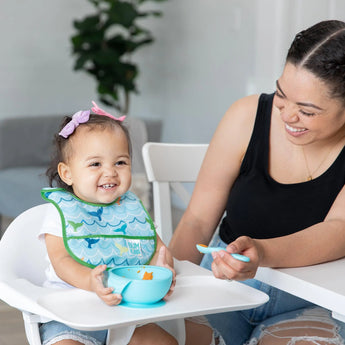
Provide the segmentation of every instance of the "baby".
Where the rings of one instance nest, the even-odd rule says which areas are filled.
[[[169,267],[174,273],[172,256],[157,234],[151,218],[136,195],[129,191],[131,184],[131,145],[128,132],[123,123],[124,117],[117,118],[101,109],[93,102],[92,115],[89,110],[76,112],[72,118],[67,117],[62,124],[60,132],[55,136],[55,155],[47,172],[50,186],[57,185],[57,188],[43,188],[41,197],[53,204],[45,216],[44,223],[40,231],[40,238],[45,240],[50,263],[47,273],[46,286],[57,287],[76,287],[95,292],[109,307],[121,303],[121,295],[113,293],[113,288],[103,286],[103,274],[107,268],[127,265],[148,264]],[[73,329],[55,321],[41,324],[40,333],[43,345],[56,344],[67,345],[78,344],[106,345],[107,330],[90,332]],[[156,324],[147,324],[136,328],[129,344],[177,344],[176,339]],[[174,281],[168,294],[172,294]]]

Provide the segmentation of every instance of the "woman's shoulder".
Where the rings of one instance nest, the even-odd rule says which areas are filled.
[[[223,127],[228,133],[230,132],[236,134],[237,132],[236,138],[241,133],[240,137],[244,139],[243,145],[244,144],[248,143],[250,135],[251,135],[254,125],[257,111],[258,103],[260,95],[251,95],[242,98],[236,101],[229,107],[221,121],[220,127]]]
[[[227,112],[228,115],[228,113],[244,118],[250,118],[255,117],[259,100],[260,95],[256,94],[252,95],[246,96],[234,102],[229,108]]]
[[[254,126],[256,115],[259,98],[259,95],[250,95],[242,98],[233,103],[227,111],[218,125],[210,144],[211,148],[214,147],[217,149],[212,150],[216,158],[225,157],[232,157],[231,162],[232,166],[234,166],[234,162],[238,161],[238,170],[248,146]]]

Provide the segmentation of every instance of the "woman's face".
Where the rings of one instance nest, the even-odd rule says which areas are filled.
[[[339,99],[334,99],[330,98],[327,85],[317,78],[312,73],[301,67],[297,67],[291,63],[287,63],[280,78],[277,81],[277,88],[274,100],[274,106],[279,110],[281,118],[284,124],[286,134],[289,141],[299,145],[303,145],[320,141],[325,141],[333,140],[345,135],[345,110],[342,103]]]

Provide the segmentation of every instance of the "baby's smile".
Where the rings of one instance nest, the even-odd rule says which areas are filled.
[[[111,189],[117,186],[116,184],[104,184],[99,186],[102,188],[105,189]]]

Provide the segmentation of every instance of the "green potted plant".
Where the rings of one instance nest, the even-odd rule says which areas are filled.
[[[138,66],[131,61],[131,56],[137,49],[155,41],[150,31],[140,26],[138,22],[142,19],[152,16],[160,16],[162,12],[153,10],[144,10],[143,5],[147,2],[161,2],[166,0],[87,0],[95,6],[95,13],[91,14],[80,20],[75,20],[73,24],[76,32],[71,38],[75,59],[74,70],[84,70],[95,78],[97,83],[97,91],[99,95],[99,100],[106,105],[114,107],[122,114],[128,114],[130,93],[137,92],[136,81],[139,71]]]

